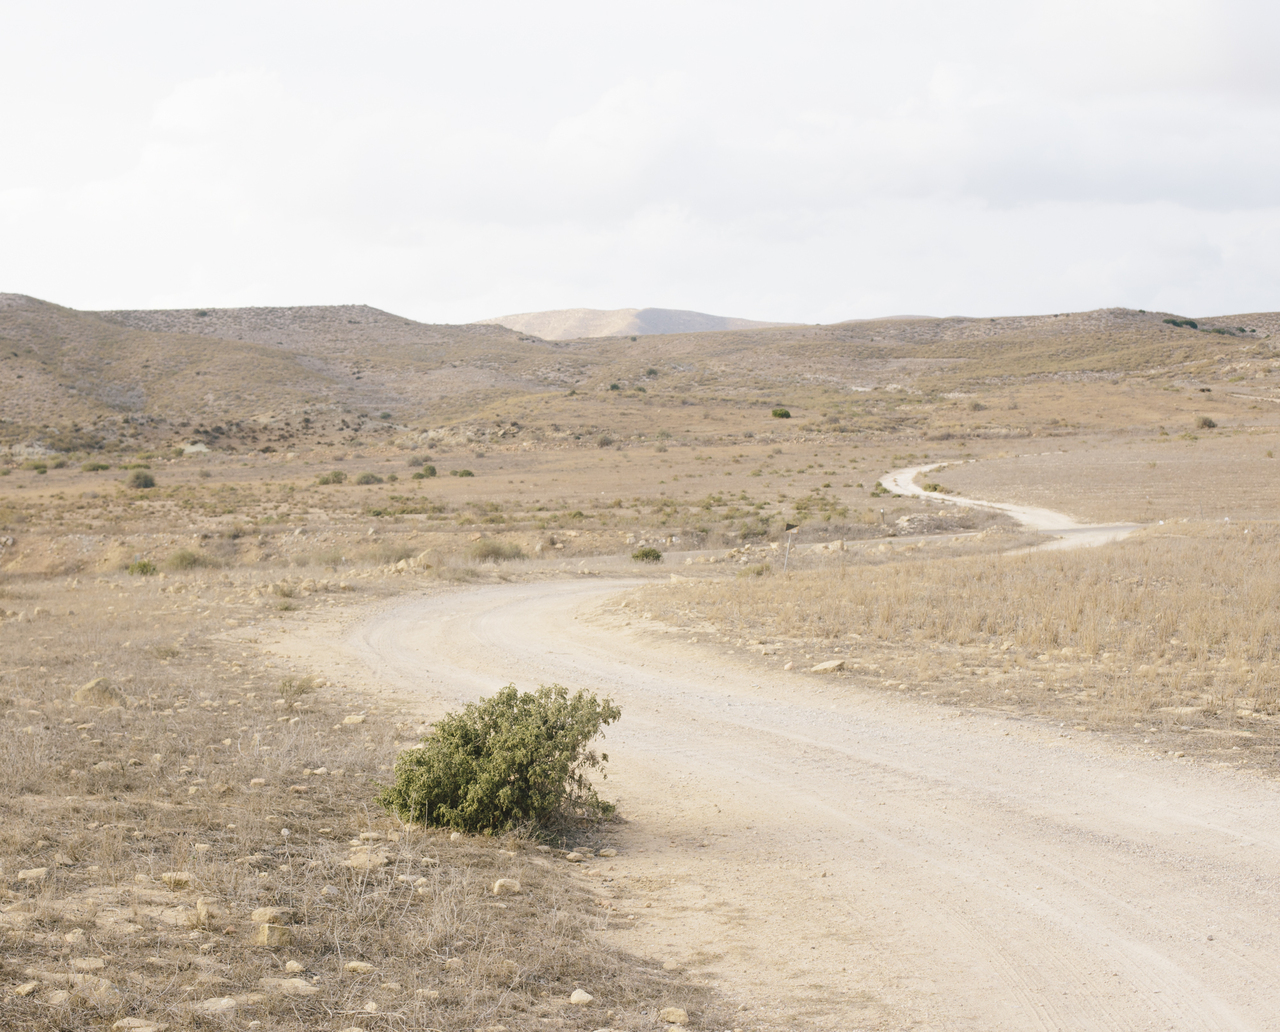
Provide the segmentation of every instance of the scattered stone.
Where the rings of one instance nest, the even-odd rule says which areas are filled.
[[[662,1009],[659,1013],[659,1019],[669,1024],[680,1025],[686,1025],[689,1020],[688,1016],[685,1010],[677,1007],[669,1007]]]
[[[252,778],[249,783],[251,788],[257,788],[265,786],[266,782],[264,778]]]
[[[73,970],[80,973],[92,973],[103,970],[106,965],[105,961],[100,958],[91,957],[87,958],[74,958],[71,963]]]
[[[112,1025],[113,1032],[164,1032],[169,1028],[168,1024],[154,1021],[150,1019],[132,1017],[128,1017],[119,1020]]]
[[[71,1000],[71,993],[65,990],[55,990],[44,999],[49,1006],[56,1007],[66,1006]]]
[[[278,924],[282,925],[296,923],[296,914],[292,909],[283,907],[266,906],[255,909],[250,916],[250,920],[256,924]]]
[[[450,837],[450,841],[458,841],[462,839],[462,833],[456,831],[451,833]]]
[[[415,991],[415,997],[423,999],[435,1000],[439,998],[439,992],[436,990],[426,990],[420,989]]]
[[[285,971],[289,973],[300,973],[306,970],[305,969],[304,965],[295,960],[289,960],[285,966]]]
[[[124,706],[126,699],[118,690],[113,687],[108,679],[104,677],[99,677],[88,682],[74,693],[73,700],[77,705],[94,706],[104,708],[119,706]]]
[[[80,928],[76,928],[64,935],[64,942],[74,945],[83,943],[86,937],[84,930]]]
[[[286,995],[304,996],[317,994],[321,991],[321,987],[310,983],[300,978],[281,979],[277,978],[262,978],[260,982],[265,988]]]
[[[377,1013],[379,1009],[378,1005],[375,1001],[371,1000],[365,1004],[363,1009],[369,1013]]]
[[[463,969],[464,963],[461,958],[454,957],[446,960],[444,964],[445,969],[451,971],[459,971]]]
[[[360,961],[350,961],[345,964],[344,969],[348,972],[358,974],[366,974],[374,971],[374,965],[368,962]]]
[[[192,880],[192,875],[188,872],[163,872],[161,875],[161,881],[172,890],[186,889],[190,887]]]
[[[680,964],[673,960],[668,960],[663,962],[663,969],[667,971],[676,971],[680,969]]]
[[[357,725],[365,723],[366,719],[365,715],[352,714],[343,718],[342,723],[345,725]]]
[[[606,858],[612,858],[617,856],[618,854],[617,850],[612,848],[601,849],[598,855],[599,857]]]
[[[295,784],[290,786],[288,791],[293,794],[305,794],[310,792],[310,786]]]
[[[794,665],[793,661],[788,661],[783,665],[783,669],[788,671],[793,669]]]
[[[206,1016],[229,1017],[234,1014],[237,1007],[237,1001],[231,997],[213,998],[192,1005],[191,1010],[195,1013]]]
[[[37,980],[18,985],[12,991],[13,995],[24,997],[31,995],[39,988],[40,984]]]
[[[383,833],[378,831],[366,831],[359,834],[358,838],[360,842],[373,842],[382,841],[385,837]]]
[[[510,878],[501,878],[494,882],[492,888],[493,895],[511,895],[522,893],[522,888],[518,880]]]
[[[574,1005],[581,1006],[585,1006],[590,1004],[595,1000],[592,995],[581,989],[575,989],[569,998],[569,1002]]]
[[[214,900],[202,897],[197,900],[196,907],[197,923],[203,927],[208,927],[225,922],[229,916],[225,908],[217,904]]]
[[[387,864],[389,859],[385,853],[364,851],[356,853],[341,865],[355,870],[371,870],[383,867]]]
[[[817,664],[810,668],[810,672],[819,673],[832,673],[844,668],[845,664],[845,660],[831,660]]]
[[[575,852],[570,852],[565,857],[566,862],[577,863],[582,862],[585,858],[581,853]]]
[[[266,923],[256,925],[251,941],[251,945],[273,948],[282,948],[291,944],[293,937],[290,929],[282,925]]]
[[[122,765],[116,761],[106,760],[108,761],[101,761],[93,765],[92,769],[96,772],[101,773],[110,773],[122,771]]]

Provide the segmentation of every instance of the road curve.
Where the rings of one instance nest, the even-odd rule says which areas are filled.
[[[632,582],[585,579],[483,586],[401,601],[337,634],[317,627],[311,645],[292,633],[294,656],[326,655],[431,717],[512,681],[524,690],[551,681],[610,695],[625,714],[607,736],[611,774],[603,793],[619,802],[628,822],[615,834],[621,853],[594,882],[619,915],[635,915],[634,927],[607,932],[624,948],[702,971],[752,1008],[742,1026],[967,1030],[1276,1030],[1280,1015],[1280,789],[1243,773],[1165,757],[1108,738],[982,712],[949,710],[861,686],[854,678],[789,673],[654,629],[641,615],[613,604]]]
[[[892,493],[920,497],[951,504],[974,506],[1001,511],[1011,516],[1029,528],[1053,536],[1054,540],[1037,548],[1044,549],[1086,547],[1121,540],[1143,525],[1133,523],[1111,524],[1081,524],[1063,513],[1041,508],[989,501],[925,491],[915,483],[915,476],[941,469],[951,463],[934,463],[895,470],[881,478],[881,484]]]

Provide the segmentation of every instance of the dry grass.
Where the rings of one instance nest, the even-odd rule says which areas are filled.
[[[1272,745],[1280,707],[1280,527],[1274,524],[1179,524],[1149,530],[1116,545],[1093,549],[870,564],[850,555],[848,566],[779,577],[689,582],[640,588],[644,606],[661,620],[713,630],[740,642],[774,642],[777,659],[846,658],[851,669],[878,676],[896,690],[916,690],[949,699],[1072,716],[1101,727],[1155,719],[1184,726],[1253,729]]]
[[[719,1020],[710,991],[601,944],[610,914],[570,873],[561,850],[540,851],[530,839],[459,838],[404,828],[371,803],[399,748],[419,730],[393,713],[361,705],[362,723],[347,723],[342,688],[270,661],[227,638],[221,599],[236,589],[236,577],[194,573],[180,580],[109,578],[80,586],[38,580],[5,587],[3,606],[21,605],[28,618],[0,622],[0,881],[0,1009],[6,1030],[107,1029],[120,1017],[144,1017],[186,1029],[226,1027],[224,1021],[197,1013],[206,1000],[233,998],[235,1026],[254,1020],[278,1029],[542,1027],[649,1027],[653,1009],[681,999],[702,1022]],[[285,908],[288,944],[253,946],[251,912],[267,906]],[[104,674],[121,693],[120,706],[78,705],[71,698],[77,686]],[[325,591],[297,588],[290,604],[314,608],[327,603]],[[517,878],[523,892],[497,900],[489,889],[497,878]],[[599,1002],[584,1008],[566,1004],[574,987],[587,988]],[[185,889],[165,884],[166,872],[183,872],[191,881]],[[24,881],[19,872],[46,867],[43,878]],[[218,908],[201,920],[199,899]],[[373,966],[349,972],[352,961]]]

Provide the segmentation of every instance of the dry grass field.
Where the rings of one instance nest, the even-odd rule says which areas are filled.
[[[314,613],[352,611],[402,593],[513,579],[644,572],[654,582],[638,591],[653,619],[750,652],[782,678],[837,657],[847,665],[823,685],[863,687],[1151,739],[1163,749],[1276,771],[1276,458],[1280,444],[1274,314],[1172,324],[1165,314],[1117,310],[1030,318],[909,320],[549,342],[492,326],[427,326],[364,307],[88,313],[0,294],[0,932],[0,1007],[7,1029],[105,1029],[126,1016],[184,1028],[397,1029],[653,1027],[655,1009],[678,1001],[698,1028],[735,1027],[715,991],[608,946],[609,911],[562,860],[565,846],[607,846],[608,826],[553,841],[450,839],[396,825],[371,802],[398,751],[416,741],[424,714],[369,701],[322,669],[289,669],[254,640]],[[986,510],[886,495],[876,483],[890,468],[945,461],[935,479],[950,492],[1059,508],[1079,518],[1154,524],[1120,545],[1085,551],[1016,553],[1041,540]],[[97,701],[74,702],[74,692],[98,676],[110,687]],[[499,900],[488,888],[497,877],[517,877],[525,891]],[[652,569],[629,559],[642,546],[666,553]],[[583,1009],[566,1004],[575,986],[601,1001]]]
[[[367,578],[356,591],[306,577],[257,589],[243,570],[217,574],[199,570],[163,578],[122,575],[5,587],[0,607],[22,607],[0,626],[5,697],[0,699],[0,854],[3,1011],[5,1029],[104,1029],[125,1018],[182,1028],[243,1027],[252,1020],[279,1029],[348,1028],[649,1027],[655,1007],[677,1004],[713,1024],[718,1006],[707,988],[607,947],[599,936],[613,915],[568,870],[566,851],[517,837],[490,839],[414,830],[392,820],[371,802],[399,749],[416,740],[421,718],[349,697],[343,687],[285,668],[251,647],[258,634],[229,639],[230,611],[264,626],[344,598],[370,599],[395,589]],[[580,832],[559,845],[608,845],[608,827]],[[517,879],[521,892],[497,897],[491,888],[498,878]],[[590,990],[599,1004],[570,1006],[575,988]]]

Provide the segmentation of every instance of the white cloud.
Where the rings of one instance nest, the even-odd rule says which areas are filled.
[[[74,22],[56,8],[15,18],[0,81],[7,146],[0,153],[0,286],[84,307],[366,301],[422,318],[456,320],[541,307],[659,305],[807,321],[892,312],[1057,311],[1115,303],[1196,313],[1273,307],[1277,264],[1269,245],[1280,217],[1280,75],[1264,49],[1278,16],[1262,4],[1201,2],[919,3],[683,5],[430,8],[399,4],[227,5],[216,17],[139,4],[112,18],[86,6]]]

